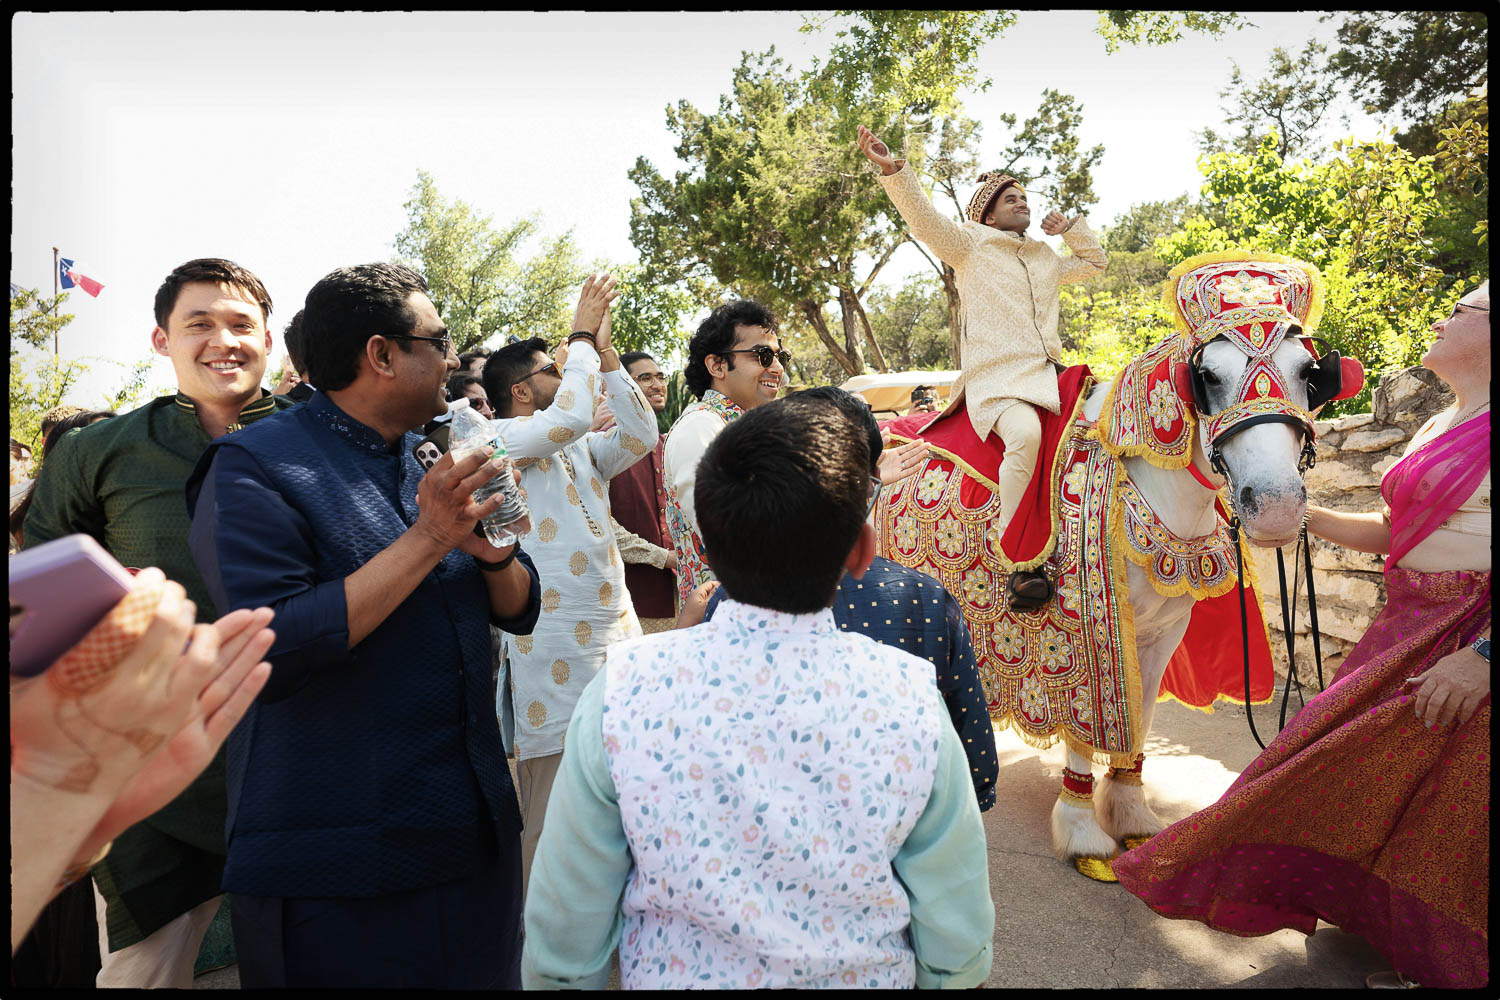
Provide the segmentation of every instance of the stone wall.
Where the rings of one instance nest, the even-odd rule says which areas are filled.
[[[1379,486],[1382,474],[1400,459],[1411,436],[1433,415],[1452,403],[1452,395],[1435,374],[1416,366],[1383,378],[1372,394],[1372,411],[1317,423],[1317,462],[1306,478],[1310,503],[1340,511],[1375,512],[1382,508]],[[1382,556],[1352,551],[1310,535],[1324,676],[1328,682],[1347,652],[1357,643],[1385,602]],[[1253,549],[1259,574],[1263,613],[1269,632],[1273,662],[1279,675],[1286,676],[1286,652],[1274,549]],[[1299,571],[1297,605],[1293,622],[1299,678],[1315,692],[1317,680],[1305,581]],[[1295,545],[1283,549],[1289,588],[1293,579]]]

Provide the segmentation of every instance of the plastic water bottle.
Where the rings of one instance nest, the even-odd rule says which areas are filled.
[[[508,467],[474,492],[473,497],[476,503],[482,503],[499,492],[505,497],[497,510],[480,520],[486,539],[495,547],[507,547],[528,534],[532,527],[529,510]],[[495,447],[494,457],[499,458],[506,456],[506,449],[492,422],[472,409],[467,398],[451,402],[450,450],[456,463],[487,444]]]

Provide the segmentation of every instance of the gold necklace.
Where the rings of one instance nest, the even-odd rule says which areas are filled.
[[[1448,429],[1458,426],[1477,414],[1481,410],[1490,405],[1490,400],[1485,400],[1454,419],[1450,423]]]

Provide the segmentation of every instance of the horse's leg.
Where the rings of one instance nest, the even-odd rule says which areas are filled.
[[[1076,858],[1110,858],[1116,853],[1117,844],[1100,826],[1095,816],[1092,800],[1092,772],[1090,759],[1068,748],[1064,773],[1064,785],[1051,813],[1052,844],[1055,855],[1062,861],[1069,862]]]
[[[1156,601],[1144,600],[1145,607],[1137,609],[1138,623],[1147,627],[1137,635],[1146,639],[1137,647],[1142,699],[1140,710],[1142,741],[1149,735],[1162,679],[1168,662],[1187,631],[1193,602],[1188,597],[1162,598],[1151,592]],[[1099,820],[1103,828],[1118,839],[1148,838],[1161,831],[1165,824],[1146,803],[1142,781],[1143,754],[1137,756],[1133,767],[1111,768],[1099,783],[1097,801]],[[1132,595],[1136,593],[1132,579]]]

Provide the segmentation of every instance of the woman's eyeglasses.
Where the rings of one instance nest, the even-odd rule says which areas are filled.
[[[753,348],[730,350],[716,353],[725,355],[740,353],[754,354],[762,368],[769,368],[775,360],[779,360],[784,368],[789,368],[792,361],[792,354],[785,349],[775,350],[764,344]]]

